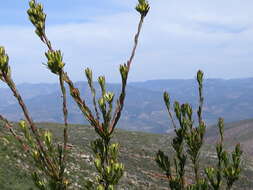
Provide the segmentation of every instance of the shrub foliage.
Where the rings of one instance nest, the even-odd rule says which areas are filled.
[[[216,152],[218,160],[216,167],[200,168],[200,160],[201,148],[204,143],[204,137],[206,130],[206,125],[202,117],[204,99],[203,94],[203,72],[198,70],[197,76],[199,99],[199,104],[197,114],[198,121],[196,126],[195,126],[193,114],[193,108],[187,103],[181,104],[177,101],[174,102],[174,114],[171,110],[171,105],[169,94],[164,91],[164,99],[174,130],[176,136],[172,140],[172,146],[176,155],[172,157],[167,156],[163,151],[159,150],[156,155],[156,161],[159,167],[164,171],[169,182],[170,188],[173,190],[182,190],[186,189],[193,190],[205,190],[211,189],[218,190],[224,188],[225,185],[227,189],[231,189],[234,183],[239,177],[241,171],[240,167],[242,151],[239,144],[236,145],[234,150],[232,153],[228,153],[224,148],[223,140],[224,142],[224,123],[222,117],[218,121],[218,128],[220,137],[219,141],[216,145]],[[186,167],[187,161],[191,163],[192,170],[194,174],[194,181],[186,177]],[[174,119],[174,115],[176,116],[176,122]]]

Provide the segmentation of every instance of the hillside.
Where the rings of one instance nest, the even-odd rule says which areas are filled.
[[[176,99],[182,102],[188,101],[195,108],[197,104],[197,85],[195,80],[190,79],[188,80],[159,80],[129,83],[124,111],[121,118],[119,127],[127,130],[142,131],[157,133],[165,133],[168,129],[169,123],[162,96],[165,89],[171,94],[172,100]],[[215,79],[206,79],[204,82],[204,92],[205,96],[204,115],[208,124],[215,124],[218,117],[224,117],[226,122],[228,122],[253,118],[253,103],[251,99],[253,96],[253,77],[246,79],[233,79],[229,80]],[[60,123],[62,120],[60,90],[58,84],[22,84],[17,86],[25,100],[35,121],[39,122],[43,121]],[[18,120],[22,118],[22,114],[15,100],[8,89],[4,88],[0,88],[0,113],[2,113],[11,120]],[[86,123],[72,99],[68,95],[69,119],[71,123],[82,124]],[[89,90],[86,82],[77,82],[76,84],[80,89],[82,96],[86,98],[89,105],[91,102]],[[120,92],[120,84],[108,84],[108,90],[115,92]],[[97,83],[95,88],[99,89]]]
[[[171,152],[170,145],[170,141],[173,134],[161,135],[142,132],[126,131],[118,129],[113,140],[120,142],[121,148],[120,159],[125,165],[126,171],[121,183],[120,189],[125,190],[129,189],[134,190],[158,190],[167,189],[168,185],[162,177],[158,177],[161,172],[154,162],[154,157],[155,153],[159,148],[167,152]],[[73,189],[77,190],[81,188],[82,184],[87,177],[94,174],[94,169],[92,163],[91,151],[88,143],[96,138],[94,131],[89,126],[79,125],[71,125],[70,134],[70,143],[74,146],[71,151],[70,162],[68,169],[74,177]],[[17,190],[24,189],[31,190],[33,186],[29,177],[24,171],[27,170],[29,159],[22,157],[23,153],[16,150],[17,145],[12,143],[0,140],[0,189],[7,190]],[[230,123],[226,125],[225,136],[226,147],[229,149],[239,140],[246,152],[244,156],[243,176],[237,184],[236,189],[253,189],[253,165],[252,145],[250,137],[253,135],[253,120],[247,120],[234,123]],[[209,127],[207,134],[207,144],[203,150],[201,162],[205,166],[214,164],[214,144],[216,137],[216,127]],[[39,127],[50,129],[56,136],[57,141],[61,140],[62,130],[63,126],[55,123],[39,123]],[[6,135],[6,131],[0,127],[0,139]],[[190,169],[188,166],[188,175],[191,176]]]
[[[253,137],[252,139],[253,133],[253,119],[249,119],[251,120],[245,120],[229,123],[228,122],[225,126],[225,142],[229,147],[238,143],[241,143],[245,153],[249,156],[253,158]],[[211,126],[207,131],[206,135],[207,139],[207,143],[211,143],[215,141],[217,139],[218,131],[213,129],[215,129],[215,126]]]

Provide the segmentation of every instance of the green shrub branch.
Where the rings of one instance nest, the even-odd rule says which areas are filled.
[[[169,182],[169,185],[172,190],[207,190],[211,189],[216,190],[227,189],[231,189],[235,181],[238,181],[241,171],[241,159],[242,151],[239,144],[235,145],[235,149],[231,154],[224,149],[224,122],[221,117],[218,121],[218,127],[220,138],[219,142],[216,145],[217,163],[216,167],[200,168],[200,157],[201,149],[204,143],[204,138],[206,130],[206,125],[202,117],[204,100],[203,93],[203,72],[198,70],[197,76],[199,103],[198,109],[197,111],[198,125],[194,127],[193,111],[192,107],[187,103],[181,104],[175,100],[174,107],[174,114],[179,125],[178,127],[171,112],[170,99],[168,92],[164,92],[164,101],[174,128],[175,136],[172,140],[172,146],[176,155],[172,157],[167,156],[163,151],[159,150],[156,155],[156,161],[158,165],[165,173]],[[194,180],[191,180],[186,172],[186,168],[189,161],[194,175]]]

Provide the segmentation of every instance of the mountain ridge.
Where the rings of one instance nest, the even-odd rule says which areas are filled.
[[[177,100],[182,103],[188,102],[196,109],[198,104],[197,89],[197,82],[193,79],[163,79],[159,80],[152,80],[141,82],[130,82],[127,88],[127,92],[126,101],[119,127],[130,130],[135,130],[159,133],[163,133],[167,131],[170,124],[165,106],[163,102],[163,90],[168,91],[171,96],[172,101]],[[204,80],[204,95],[205,99],[204,110],[204,117],[208,125],[216,124],[218,117],[224,117],[225,121],[229,122],[246,119],[253,118],[253,102],[250,100],[253,95],[253,78],[244,78],[242,79],[208,79]],[[39,121],[62,122],[61,99],[60,89],[57,83],[45,83],[33,84],[25,83],[17,86],[27,105],[35,121]],[[0,112],[11,120],[16,121],[22,118],[22,113],[16,101],[9,90],[5,88],[0,88]],[[70,96],[68,96],[69,123],[75,123],[86,124],[85,120]],[[88,104],[92,104],[91,96],[87,82],[78,81],[74,84],[80,88],[80,92]],[[117,96],[120,91],[121,85],[117,83],[108,83],[108,90],[116,93]],[[99,89],[98,83],[95,83],[95,88]],[[98,95],[101,90],[98,90]]]

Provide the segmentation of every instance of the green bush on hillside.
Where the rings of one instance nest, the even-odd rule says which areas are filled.
[[[232,153],[228,153],[224,148],[223,142],[224,140],[223,133],[224,135],[224,122],[222,118],[219,119],[218,124],[218,128],[220,136],[220,140],[216,145],[216,150],[218,161],[216,167],[200,168],[200,159],[201,149],[204,143],[204,138],[206,130],[206,125],[202,116],[204,99],[203,94],[203,72],[198,70],[197,76],[197,80],[199,88],[199,106],[197,112],[198,123],[196,127],[194,122],[193,109],[188,103],[181,104],[175,100],[174,107],[174,111],[177,121],[174,120],[173,113],[171,110],[171,105],[169,94],[164,91],[164,100],[176,135],[172,140],[172,146],[176,155],[172,157],[167,156],[163,151],[159,150],[156,155],[156,161],[159,167],[164,171],[169,183],[171,190],[182,190],[186,189],[191,190],[210,190],[208,189],[219,190],[225,188],[228,190],[231,189],[234,183],[238,179],[242,169],[240,168],[242,151],[239,144],[236,145],[234,150]],[[192,172],[195,178],[191,179],[186,173],[186,166],[187,162],[191,162]]]

